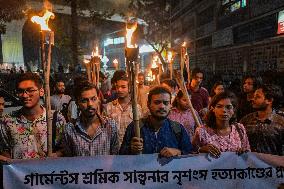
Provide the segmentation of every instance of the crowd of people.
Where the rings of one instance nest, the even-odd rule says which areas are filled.
[[[187,95],[182,92],[174,79],[161,79],[161,84],[153,86],[146,86],[144,73],[139,73],[137,79],[137,112],[140,119],[139,124],[141,136],[137,138],[133,118],[133,109],[128,77],[126,71],[120,70],[115,72],[109,85],[107,78],[102,75],[99,88],[82,76],[74,78],[73,85],[70,90],[70,94],[66,94],[65,81],[60,79],[56,80],[54,88],[54,93],[51,97],[51,104],[53,153],[48,155],[46,109],[42,104],[42,98],[44,94],[43,83],[39,75],[34,73],[22,73],[16,83],[16,92],[22,103],[22,108],[8,115],[2,115],[4,107],[4,98],[0,97],[0,112],[1,116],[0,133],[0,160],[7,161],[14,159],[28,159],[49,157],[112,155],[127,155],[159,153],[162,157],[170,157],[195,153],[208,153],[217,159],[224,152],[234,152],[241,154],[248,152],[254,152],[272,154],[280,156],[284,155],[284,115],[281,109],[281,102],[283,95],[280,87],[270,83],[262,83],[261,78],[251,75],[244,77],[241,88],[242,94],[237,96],[226,88],[225,84],[221,81],[216,82],[210,92],[201,85],[205,75],[198,67],[191,72],[191,80],[185,84],[195,111],[190,109],[187,99]],[[201,124],[196,124],[195,115]]]

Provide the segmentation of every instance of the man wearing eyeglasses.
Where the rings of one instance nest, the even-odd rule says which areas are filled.
[[[24,159],[41,158],[47,156],[47,133],[46,110],[40,103],[40,97],[44,96],[44,91],[42,82],[40,78],[37,74],[31,73],[25,73],[18,78],[16,85],[17,89],[17,93],[21,101],[23,106],[21,109],[11,113],[11,114],[4,117],[2,122],[0,125],[0,155],[3,155],[8,161],[10,158],[15,159]],[[56,135],[55,144],[59,139],[60,135],[59,131],[61,131],[65,123],[64,117],[59,113],[57,117],[56,121],[53,121],[56,131]]]

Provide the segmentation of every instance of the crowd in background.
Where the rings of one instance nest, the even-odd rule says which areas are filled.
[[[205,73],[200,68],[194,68],[191,74],[191,80],[186,82],[187,91],[194,109],[192,111],[188,102],[187,95],[183,93],[175,79],[169,79],[168,74],[163,74],[160,79],[160,84],[146,85],[144,73],[139,73],[137,79],[137,109],[133,109],[128,75],[124,70],[119,70],[114,73],[112,79],[100,72],[100,85],[97,86],[88,81],[84,75],[53,75],[51,82],[51,88],[52,92],[51,101],[53,133],[53,150],[52,157],[65,156],[83,156],[150,153],[158,153],[166,157],[177,156],[182,154],[197,153],[208,153],[217,158],[224,152],[230,151],[242,154],[248,151],[278,155],[284,155],[284,129],[283,96],[281,88],[281,80],[271,80],[275,75],[263,78],[252,74],[243,76],[242,80],[224,81],[222,77]],[[47,157],[47,131],[45,110],[42,101],[44,95],[43,84],[40,74],[28,73],[23,73],[19,75],[12,74],[2,78],[2,87],[8,89],[18,97],[22,103],[23,107],[9,115],[3,115],[1,119],[0,132],[0,145],[1,159],[7,161],[12,158],[21,159]],[[133,110],[138,114],[141,136],[137,138],[133,117]],[[0,98],[0,108],[2,114],[4,106],[1,106],[1,100],[6,101]]]

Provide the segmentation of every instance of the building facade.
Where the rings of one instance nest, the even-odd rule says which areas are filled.
[[[277,34],[278,26],[278,20],[281,15],[280,11],[284,11],[284,1],[282,0],[195,0],[180,0],[178,5],[173,8],[172,15],[172,31],[172,44],[179,47],[183,40],[188,41],[191,67],[197,66],[209,73],[219,73],[239,76],[245,73],[273,71],[284,72],[284,34]]]

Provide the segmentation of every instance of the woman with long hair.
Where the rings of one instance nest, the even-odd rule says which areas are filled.
[[[223,92],[218,94],[213,97],[211,102],[209,106],[209,111],[207,115],[205,120],[206,124],[196,129],[195,134],[193,138],[193,144],[196,150],[201,153],[208,153],[217,158],[221,155],[221,152],[236,152],[240,153],[250,151],[250,147],[245,128],[242,124],[235,122],[235,116],[234,116],[236,109],[236,102],[232,93],[228,92]]]
[[[177,94],[172,104],[172,108],[169,114],[168,118],[170,119],[178,122],[184,126],[186,130],[189,135],[191,140],[192,140],[197,124],[196,124],[191,111],[187,102],[186,98],[182,92],[181,89]],[[195,111],[196,114],[200,122],[201,122],[201,120],[199,116],[197,111]]]

